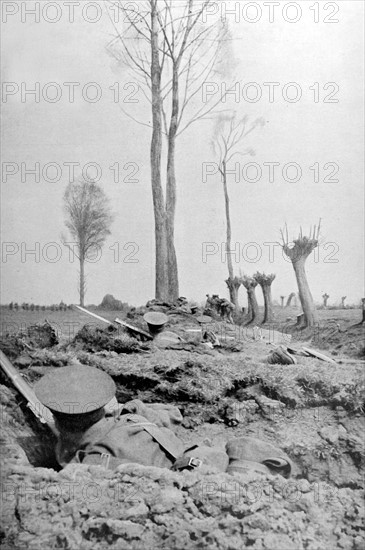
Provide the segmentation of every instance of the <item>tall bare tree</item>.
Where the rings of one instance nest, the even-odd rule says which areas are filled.
[[[308,236],[303,235],[302,228],[297,239],[293,239],[291,247],[289,241],[287,225],[285,228],[285,233],[281,229],[282,242],[281,244],[284,252],[292,262],[297,282],[300,300],[303,312],[303,317],[304,325],[309,327],[315,325],[318,320],[318,316],[310,289],[305,269],[305,263],[308,257],[319,244],[320,224],[320,220],[317,228],[316,224],[313,229],[311,228]]]
[[[175,165],[176,139],[192,124],[203,119],[210,118],[225,94],[217,100],[212,94],[206,102],[194,107],[194,99],[202,90],[202,84],[212,77],[227,29],[221,21],[211,25],[201,25],[202,14],[213,2],[209,0],[198,2],[187,0],[178,3],[171,0],[142,0],[137,3],[120,0],[113,0],[113,5],[121,11],[126,25],[121,34],[112,20],[117,35],[109,45],[109,49],[118,59],[132,70],[138,81],[139,86],[145,98],[150,102],[152,110],[152,125],[142,121],[123,109],[124,113],[135,121],[152,128],[151,148],[150,152],[151,178],[155,223],[156,278],[155,285],[155,295],[157,299],[175,301],[179,295],[178,270],[174,239],[174,228],[177,194],[177,186]],[[166,181],[166,197],[163,189],[161,173],[161,162],[163,149],[162,136],[166,136],[167,152]],[[115,53],[115,43],[121,44],[121,57]]]
[[[222,114],[218,116],[212,142],[212,147],[215,155],[219,156],[219,169],[222,179],[225,202],[226,228],[226,239],[225,248],[227,257],[228,275],[228,279],[225,281],[229,290],[230,300],[238,309],[239,305],[238,300],[238,291],[241,283],[241,279],[234,275],[231,252],[232,252],[232,234],[230,212],[230,203],[227,182],[227,165],[235,156],[254,155],[253,149],[240,150],[239,147],[246,136],[250,133],[258,126],[264,124],[263,118],[259,118],[249,124],[247,116],[237,119],[235,113],[228,115]]]
[[[107,237],[110,233],[110,226],[113,219],[109,205],[109,201],[103,190],[94,182],[81,181],[76,183],[70,183],[66,188],[63,199],[64,203],[65,220],[65,224],[75,242],[76,246],[72,246],[67,241],[65,236],[61,237],[65,245],[69,247],[79,260],[80,271],[79,272],[79,289],[80,305],[83,306],[84,302],[86,289],[85,274],[85,261],[89,256],[101,249]]]
[[[263,323],[272,322],[274,318],[272,301],[271,288],[272,283],[276,276],[275,274],[270,274],[266,275],[265,273],[261,273],[257,272],[254,276],[255,280],[257,281],[261,288],[263,293],[264,301],[264,318]]]

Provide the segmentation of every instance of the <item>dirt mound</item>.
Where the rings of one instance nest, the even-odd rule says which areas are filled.
[[[334,321],[326,327],[315,336],[314,339],[315,344],[323,349],[331,350],[333,355],[344,355],[355,358],[365,359],[365,325],[363,324],[349,326],[346,328],[341,328],[340,323]]]
[[[23,352],[30,349],[39,348],[51,348],[58,344],[58,338],[55,330],[50,323],[46,322],[41,324],[30,325],[26,330],[22,330],[14,334],[7,334],[0,338],[0,349],[11,359],[18,357]]]
[[[116,353],[137,353],[149,349],[149,345],[142,343],[135,338],[133,338],[112,327],[108,330],[104,330],[99,328],[92,328],[86,325],[76,334],[76,335],[70,346],[90,352],[96,352],[104,350],[109,351],[113,351]]]
[[[110,294],[108,294],[104,296],[104,297],[98,308],[104,310],[117,311],[121,311],[127,308],[128,308],[128,304],[124,303],[118,299],[114,298],[114,296]]]
[[[97,467],[69,466],[59,473],[44,469],[34,469],[21,465],[12,467],[8,473],[6,499],[3,515],[14,520],[12,527],[8,526],[4,539],[19,548],[24,547],[34,550],[44,547],[83,550],[98,548],[111,550],[148,548],[183,549],[208,548],[220,550],[248,547],[255,549],[291,549],[303,547],[311,550],[339,548],[360,548],[361,510],[362,505],[360,492],[344,488],[337,491],[335,504],[331,501],[325,487],[305,480],[291,481],[255,473],[235,476],[205,472],[179,473],[135,465],[124,465],[115,472],[106,472]]]

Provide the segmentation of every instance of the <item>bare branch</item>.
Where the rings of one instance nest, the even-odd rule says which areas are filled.
[[[132,115],[125,110],[119,105],[120,110],[129,118],[135,122],[136,122],[141,125],[151,128],[153,128],[153,126],[152,125],[141,121],[137,119]]]

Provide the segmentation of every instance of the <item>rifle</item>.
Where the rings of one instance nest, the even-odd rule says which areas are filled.
[[[58,434],[51,411],[38,400],[33,390],[21,376],[20,374],[3,352],[0,349],[0,364],[3,371],[11,381],[15,387],[26,400],[28,406],[39,421],[43,424],[47,424],[54,435],[58,435]]]
[[[117,318],[113,322],[116,323],[126,328],[132,332],[141,335],[145,338],[149,340],[153,340],[153,338],[150,334],[145,331]],[[96,314],[91,312],[84,308],[80,306],[75,305],[74,308],[75,307],[81,311],[88,314],[101,321],[108,324],[108,325],[112,325],[110,324],[114,323]]]

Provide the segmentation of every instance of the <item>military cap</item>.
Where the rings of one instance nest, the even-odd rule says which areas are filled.
[[[164,313],[160,312],[156,312],[152,311],[153,312],[147,312],[143,317],[147,323],[151,334],[155,335],[161,332],[164,328],[164,325],[168,322],[168,317]]]
[[[93,367],[85,366],[75,366],[61,367],[42,377],[35,385],[34,390],[37,397],[41,403],[53,411],[66,414],[79,414],[91,412],[103,407],[115,396],[116,388],[114,381],[108,374],[101,370]]]
[[[207,324],[211,322],[212,321],[212,317],[206,315],[202,315],[196,318],[199,323],[202,324]]]
[[[168,318],[164,313],[160,312],[147,312],[143,317],[146,322],[150,325],[159,326],[166,324],[168,320]]]

